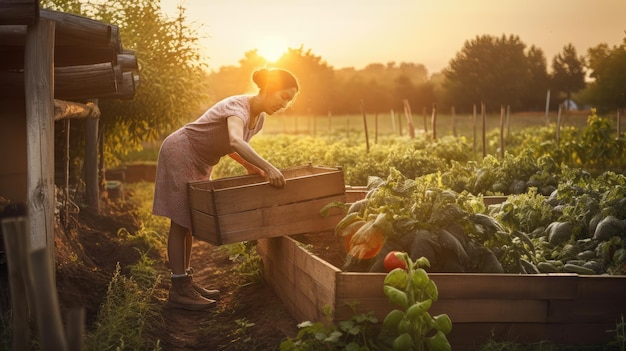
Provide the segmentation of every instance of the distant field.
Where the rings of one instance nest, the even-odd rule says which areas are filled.
[[[277,115],[266,118],[263,134],[278,134],[282,133],[320,136],[345,132],[363,132],[364,128],[363,115],[311,116]],[[367,128],[371,138],[375,136],[376,131],[381,135],[399,134],[407,135],[407,121],[404,114],[395,113],[392,121],[391,113],[377,115],[371,114],[366,115]],[[466,114],[457,114],[454,119],[454,124],[451,114],[438,114],[436,120],[436,127],[437,137],[452,135],[472,137],[474,128],[473,116]],[[549,123],[555,124],[557,120],[557,112],[549,113],[547,121],[544,113],[538,112],[536,113],[512,113],[508,119],[508,125],[505,118],[504,128],[509,128],[513,131],[535,126],[543,126]],[[585,127],[590,111],[576,111],[561,115],[562,126]],[[415,133],[423,133],[425,129],[425,119],[428,133],[432,134],[433,129],[430,114],[426,116],[413,114],[412,119]],[[496,130],[500,129],[500,114],[487,114],[485,127],[486,131]],[[476,115],[476,132],[480,135],[482,128],[482,121],[480,115]]]
[[[364,124],[362,115],[312,116],[299,116],[281,114],[273,116],[269,116],[266,120],[262,134],[266,135],[279,134],[294,134],[321,137],[329,135],[362,133]],[[393,123],[391,113],[377,115],[371,114],[366,115],[369,136],[370,142],[375,142],[376,130],[379,136],[400,135],[407,135],[407,122],[404,114],[395,114]],[[551,111],[546,122],[545,113],[537,112],[535,113],[515,113],[510,115],[508,127],[512,131],[519,130],[530,127],[536,127],[556,123],[557,113]],[[144,143],[142,151],[132,152],[125,158],[125,162],[156,161],[161,142]],[[472,141],[474,126],[472,116],[465,114],[457,114],[454,123],[457,136],[464,136]],[[563,126],[585,127],[590,111],[577,111],[561,116]],[[438,114],[436,123],[437,129],[437,138],[454,135],[453,129],[452,116],[448,114]],[[485,131],[500,130],[500,114],[487,114]],[[424,132],[424,116],[414,114],[412,118],[416,135]],[[482,130],[482,121],[478,114],[476,124],[476,136],[480,139]],[[426,120],[429,135],[432,135],[431,115],[427,115]]]

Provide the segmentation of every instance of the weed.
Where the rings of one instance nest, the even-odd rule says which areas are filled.
[[[228,252],[230,260],[236,263],[234,270],[237,274],[245,280],[245,284],[254,284],[263,282],[263,263],[261,258],[256,249],[256,241],[249,241],[245,242],[240,242],[222,246],[218,249]]]

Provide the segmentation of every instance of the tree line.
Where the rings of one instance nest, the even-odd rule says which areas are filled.
[[[470,112],[473,106],[483,103],[492,111],[499,111],[501,105],[509,105],[512,111],[539,111],[545,109],[546,93],[550,89],[552,108],[568,99],[575,98],[579,104],[590,105],[603,109],[625,108],[626,102],[626,35],[622,44],[614,47],[601,43],[581,56],[572,44],[566,44],[561,52],[552,59],[550,66],[541,48],[524,43],[517,35],[480,35],[466,41],[442,72],[429,73],[423,64],[407,62],[372,63],[362,69],[348,68],[335,69],[322,58],[304,47],[290,48],[275,62],[268,62],[254,49],[244,53],[238,64],[210,70],[201,59],[198,30],[187,22],[184,6],[180,5],[178,15],[172,19],[162,14],[159,3],[148,0],[127,1],[119,0],[105,0],[95,3],[78,0],[42,0],[42,7],[83,15],[118,26],[126,49],[134,50],[139,63],[140,84],[132,101],[100,100],[101,121],[112,141],[108,153],[120,155],[140,146],[141,141],[158,139],[198,116],[204,109],[225,96],[250,92],[252,72],[260,67],[280,67],[292,71],[299,79],[302,89],[287,113],[317,116],[362,113],[362,108],[368,113],[387,113],[391,110],[402,111],[406,100],[415,113],[430,111],[435,106],[443,112],[454,106],[457,113]]]

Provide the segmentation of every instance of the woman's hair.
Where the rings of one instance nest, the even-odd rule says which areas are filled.
[[[252,78],[254,82],[262,92],[267,92],[269,93],[294,87],[299,90],[298,82],[294,75],[288,71],[281,69],[267,69],[263,68],[254,72]]]

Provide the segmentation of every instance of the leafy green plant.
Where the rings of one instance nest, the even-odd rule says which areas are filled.
[[[256,249],[256,241],[248,241],[244,242],[240,242],[222,246],[218,249],[228,252],[230,260],[236,263],[234,270],[240,276],[248,283],[261,283],[263,280],[263,263],[261,258]]]
[[[295,338],[288,338],[282,341],[280,345],[280,351],[306,351],[329,350],[346,350],[353,351],[377,349],[375,337],[378,333],[377,325],[378,321],[376,317],[371,313],[359,314],[355,313],[351,319],[345,321],[341,321],[336,324],[329,322],[327,323],[306,321],[298,324],[299,332]],[[325,314],[330,321],[330,310],[326,306]],[[350,307],[355,311],[356,305]]]
[[[153,345],[145,339],[144,331],[150,323],[155,323],[158,318],[157,302],[155,302],[155,288],[159,281],[158,279],[152,281],[152,285],[147,289],[141,286],[132,278],[122,275],[119,263],[109,286],[105,300],[99,311],[94,330],[87,335],[84,342],[86,350],[112,350],[116,349],[123,350],[160,350],[160,343],[158,339]],[[145,263],[139,266],[150,269]]]
[[[396,350],[452,350],[446,335],[452,330],[452,322],[446,313],[435,316],[431,316],[428,311],[433,303],[438,300],[438,291],[434,282],[429,278],[427,272],[422,268],[431,265],[427,259],[422,257],[413,262],[407,254],[398,252],[396,256],[406,262],[406,269],[397,268],[389,272],[384,281],[384,292],[391,302],[404,310],[394,309],[386,316],[383,322],[383,329],[379,337],[380,343]]]

